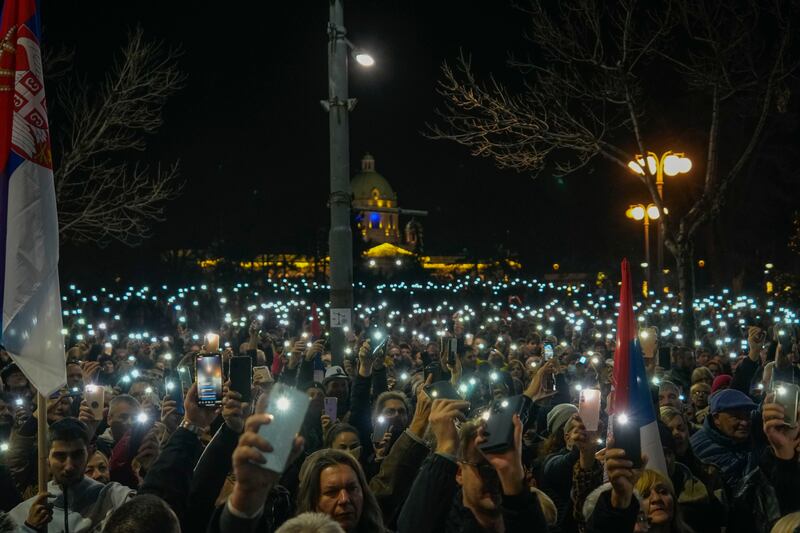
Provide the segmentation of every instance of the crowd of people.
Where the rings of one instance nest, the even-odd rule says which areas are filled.
[[[5,351],[0,351],[0,531],[329,532],[676,532],[789,532],[800,526],[800,440],[797,413],[800,360],[797,343],[798,316],[790,306],[761,297],[735,295],[726,290],[695,301],[696,332],[682,331],[681,308],[673,295],[639,301],[633,306],[667,471],[656,468],[652,457],[630,457],[610,433],[619,300],[612,289],[520,279],[497,281],[463,278],[447,282],[358,284],[353,315],[343,328],[346,345],[341,358],[332,355],[325,285],[307,281],[255,279],[245,283],[180,287],[65,288],[62,300],[67,384],[48,399],[46,413],[38,413],[33,386]],[[209,402],[196,360],[218,353],[221,364],[221,402]],[[49,482],[47,494],[37,493],[37,419],[47,417]],[[596,429],[578,414],[583,391],[600,390],[601,406]],[[276,390],[299,390],[308,400],[307,410],[289,414],[274,397]],[[247,358],[252,369],[247,390],[237,390],[232,369],[237,358]],[[520,406],[509,419],[507,437],[490,428],[499,406]],[[300,432],[282,436],[277,428],[294,415]]]

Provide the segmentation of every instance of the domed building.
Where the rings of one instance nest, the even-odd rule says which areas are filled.
[[[353,196],[352,208],[356,217],[357,227],[363,240],[368,243],[379,244],[388,243],[397,245],[401,242],[400,236],[399,217],[397,212],[374,211],[370,208],[397,208],[397,196],[388,181],[375,170],[375,158],[368,153],[362,159],[360,172],[354,176],[351,182],[351,188]]]

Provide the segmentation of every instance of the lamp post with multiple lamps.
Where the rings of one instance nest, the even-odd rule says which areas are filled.
[[[651,151],[644,155],[637,155],[634,160],[628,163],[628,167],[637,174],[643,176],[647,173],[656,178],[656,187],[663,206],[663,200],[664,174],[671,177],[680,174],[688,173],[692,167],[692,161],[682,153],[675,153],[671,151],[666,151],[660,156]],[[664,269],[663,260],[663,234],[661,226],[662,222],[659,219],[657,230],[657,264],[659,281],[663,280]],[[659,285],[662,289],[664,285],[662,281]],[[664,211],[665,217],[669,211]]]
[[[649,226],[651,220],[658,220],[660,217],[660,213],[657,207],[653,203],[646,206],[642,204],[630,205],[626,212],[626,216],[631,219],[638,221],[643,221],[644,231],[644,240],[645,260],[642,265],[645,270],[645,287],[643,287],[643,294],[647,298],[651,284],[650,243],[649,234]]]
[[[329,115],[330,183],[330,199],[331,225],[329,235],[330,275],[330,319],[331,351],[333,364],[342,366],[345,347],[345,327],[351,324],[353,303],[353,265],[352,234],[350,225],[351,207],[351,198],[349,156],[349,113],[355,106],[356,100],[348,97],[348,56],[351,52],[356,62],[366,68],[375,65],[375,59],[363,50],[359,50],[346,38],[342,0],[330,0],[327,49],[328,59],[328,99],[320,102]]]

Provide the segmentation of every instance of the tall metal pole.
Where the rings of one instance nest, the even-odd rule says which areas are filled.
[[[646,267],[645,272],[647,283],[648,291],[652,288],[651,281],[650,247],[649,232],[649,217],[645,211],[645,215],[643,220],[644,224],[644,236],[645,258]]]
[[[657,267],[658,291],[662,291],[665,284],[665,277],[663,272],[664,268],[663,259],[663,247],[662,220],[665,215],[666,214],[662,211],[657,221]],[[663,206],[663,171],[665,155],[660,160],[658,160],[656,182],[658,194]]]
[[[348,49],[345,37],[342,0],[329,0],[328,47],[328,94],[327,109],[329,114],[330,178],[330,204],[331,224],[329,236],[330,268],[331,340],[332,364],[342,365],[346,341],[342,325],[351,323],[353,300],[352,281],[353,277],[352,236],[350,221],[351,195],[349,161],[349,112],[355,102],[348,99]]]

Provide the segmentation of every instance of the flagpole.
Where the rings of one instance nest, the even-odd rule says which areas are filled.
[[[38,470],[38,490],[39,494],[47,493],[47,485],[49,476],[47,459],[49,454],[48,443],[47,404],[47,400],[42,393],[37,393],[38,401],[37,436]]]

